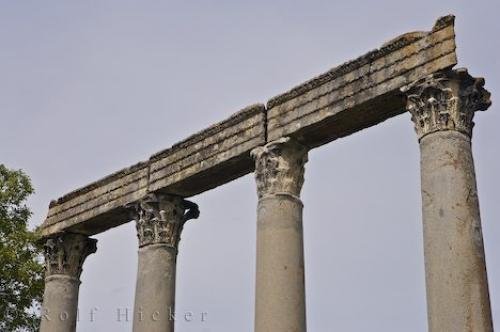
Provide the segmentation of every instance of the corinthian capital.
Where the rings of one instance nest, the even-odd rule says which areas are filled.
[[[185,200],[181,197],[173,195],[151,194],[132,207],[132,217],[136,222],[137,234],[139,241],[139,248],[151,244],[165,244],[177,250],[180,237],[184,224],[187,220],[198,218],[199,214],[198,206],[195,203]]]
[[[81,274],[84,261],[88,255],[96,252],[96,247],[97,239],[88,238],[86,235],[67,233],[46,240],[44,246],[44,252],[46,267],[46,276],[49,276],[57,274],[63,274],[78,279]]]
[[[288,137],[285,137],[256,148],[250,153],[255,160],[255,173],[259,198],[269,195],[280,193],[287,193],[295,196],[299,196],[304,180],[304,166],[307,161],[307,155],[308,149],[299,143]]]
[[[400,89],[407,96],[407,102],[406,109],[411,113],[417,134],[419,139],[428,134],[433,132],[445,130],[453,130],[461,132],[471,137],[472,133],[474,112],[486,110],[491,104],[490,97],[490,93],[483,87],[485,82],[483,78],[475,78],[469,75],[466,69],[458,69],[435,73]]]

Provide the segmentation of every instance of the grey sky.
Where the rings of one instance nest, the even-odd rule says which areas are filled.
[[[473,142],[494,319],[500,325],[500,204],[499,110],[496,101],[500,93],[499,63],[500,45],[499,1],[309,1],[289,3],[282,1],[190,1],[0,1],[0,162],[14,168],[22,168],[31,176],[37,192],[29,202],[34,212],[33,225],[42,223],[50,200],[128,165],[133,164],[248,105],[263,101],[336,65],[367,52],[399,34],[415,30],[429,30],[438,16],[455,13],[459,66],[467,67],[472,75],[486,77],[486,88],[492,92],[493,106],[485,113],[476,114]],[[419,158],[417,141],[408,113],[387,122],[312,151],[306,169],[306,179],[303,191],[306,267],[308,331],[426,331],[426,320],[419,182]],[[201,219],[189,222],[183,233],[178,261],[177,312],[193,311],[196,322],[177,321],[177,332],[253,331],[256,195],[252,174],[238,180],[193,198],[201,207]],[[98,252],[87,259],[82,278],[78,331],[130,331],[137,264],[135,226],[130,223],[99,235]],[[128,308],[130,322],[117,321],[117,308]],[[89,321],[89,310],[97,306],[94,323]],[[208,312],[206,322],[200,322],[200,312]]]

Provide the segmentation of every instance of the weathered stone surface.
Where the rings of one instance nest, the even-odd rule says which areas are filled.
[[[256,160],[255,173],[257,185],[257,192],[259,198],[285,193],[299,197],[304,180],[304,166],[307,161],[307,148],[288,137],[284,137],[274,141],[270,142],[263,146],[255,148],[251,153],[252,157]]]
[[[65,233],[59,236],[47,239],[44,244],[44,254],[46,266],[46,277],[57,275],[65,275],[72,278],[79,279],[82,272],[83,263],[88,255],[96,252],[97,248],[97,240],[78,234]]]
[[[226,120],[216,124],[163,151],[152,156],[149,160],[119,171],[89,185],[68,194],[50,203],[47,220],[41,226],[41,235],[46,236],[68,230],[91,235],[130,221],[130,215],[125,207],[144,198],[151,192],[174,194],[185,197],[194,195],[230,181],[252,171],[253,163],[249,153],[252,149],[265,143],[265,107],[262,103],[248,107],[236,113]]]
[[[139,249],[138,254],[138,263],[134,307],[133,327],[132,331],[137,332],[173,332],[175,322],[171,315],[175,313],[176,264],[176,251],[168,246],[158,244],[154,244]]]
[[[422,78],[434,72],[454,66],[456,62],[454,34],[454,16],[447,16],[438,20],[431,32],[418,32],[403,35],[385,44],[379,49],[372,51],[361,57],[333,69],[281,95],[272,98],[267,104],[268,140],[274,140],[284,136],[292,136],[311,148],[359,130],[376,124],[392,116],[404,112],[404,104],[398,89],[404,85]]]
[[[41,319],[40,332],[75,332],[78,318],[78,302],[80,281],[76,279],[63,275],[57,275],[45,279],[45,287],[43,299],[43,305]]]
[[[470,137],[472,136],[472,130],[474,125],[473,120],[474,112],[486,110],[491,105],[490,94],[484,87],[485,80],[482,78],[475,78],[469,75],[466,69],[461,68],[456,70],[445,71],[430,75],[422,79],[402,88],[401,91],[407,94],[407,109],[412,116],[412,120],[415,125],[415,129],[419,139],[431,133],[438,131],[451,130],[455,130],[465,134]]]
[[[265,107],[261,103],[244,109],[232,116],[227,120],[214,125],[207,129],[194,135],[166,150],[152,156],[150,160],[150,174],[149,191],[165,191],[171,194],[177,194],[183,196],[190,196],[207,190],[251,172],[253,168],[249,152],[254,148],[265,143]]]
[[[139,241],[138,265],[134,311],[133,332],[157,332],[174,331],[174,321],[171,316],[175,311],[175,289],[176,259],[180,237],[184,223],[188,220],[199,216],[199,211],[196,204],[185,200],[175,195],[160,195],[150,194],[147,198],[131,206],[132,217],[136,221],[137,233]]]
[[[47,218],[42,225],[41,229],[42,235],[48,235],[60,232],[64,230],[70,230],[87,234],[95,234],[123,223],[129,220],[125,206],[142,198],[147,194],[148,174],[148,163],[143,162],[119,171],[80,189],[74,191],[56,200],[51,202]]]
[[[256,166],[255,175],[259,199],[257,211],[256,280],[255,307],[255,332],[286,332],[291,331],[306,332],[306,313],[302,214],[303,205],[300,199],[300,193],[304,179],[304,166],[307,161],[308,150],[302,145],[287,137],[269,143],[262,147],[256,148],[252,153],[255,159]]]
[[[44,245],[45,251],[46,272],[40,330],[42,332],[71,332],[76,330],[76,325],[78,317],[78,300],[80,280],[79,280],[83,264],[87,256],[95,252],[97,240],[86,237],[85,235],[67,233],[58,236],[52,237],[46,240]]]
[[[162,244],[177,251],[181,233],[185,222],[191,219],[196,219],[199,215],[199,211],[198,207],[195,203],[185,200],[181,196],[171,195],[152,194],[136,203],[131,206],[131,219],[136,220],[136,226],[139,243],[139,247],[155,244]]]
[[[420,140],[421,162],[421,181],[424,246],[428,322],[429,332],[452,331],[480,331],[489,332],[493,331],[483,240],[478,197],[470,138],[456,130],[445,130],[431,133]]]
[[[486,110],[491,104],[489,92],[483,88],[484,79],[471,77],[464,68],[434,74],[401,89],[407,96],[407,108],[411,115],[420,144],[421,158],[421,177],[422,211],[424,234],[424,250],[429,328],[429,332],[450,331],[493,331],[484,249],[475,172],[471,144],[474,112]]]
[[[48,216],[41,228],[42,235],[46,236],[67,230],[87,234],[95,234],[129,221],[126,205],[140,200],[150,193],[174,194],[184,197],[195,195],[230,181],[252,171],[254,166],[249,153],[252,149],[288,135],[309,148],[314,147],[373,125],[405,111],[404,98],[399,88],[441,70],[453,67],[456,63],[453,16],[447,16],[438,20],[431,32],[415,32],[402,35],[386,43],[382,47],[333,69],[291,90],[268,101],[267,109],[262,105],[251,106],[235,114],[228,119],[210,127],[167,149],[152,156],[149,160],[120,171],[90,185],[70,193],[51,203]]]

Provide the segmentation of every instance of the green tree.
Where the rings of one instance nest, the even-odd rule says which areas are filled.
[[[22,170],[10,170],[0,163],[0,331],[38,331],[39,314],[37,309],[40,305],[43,293],[43,266],[41,262],[41,248],[36,243],[36,234],[28,229],[28,221],[32,213],[25,203],[28,196],[34,192],[30,179]]]

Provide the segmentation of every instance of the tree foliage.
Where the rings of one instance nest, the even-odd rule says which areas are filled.
[[[39,318],[36,308],[40,305],[43,293],[43,266],[41,262],[41,248],[36,243],[36,234],[28,229],[28,221],[32,213],[26,205],[26,198],[34,192],[30,179],[22,170],[10,170],[0,163],[0,331],[34,331],[38,329]]]

